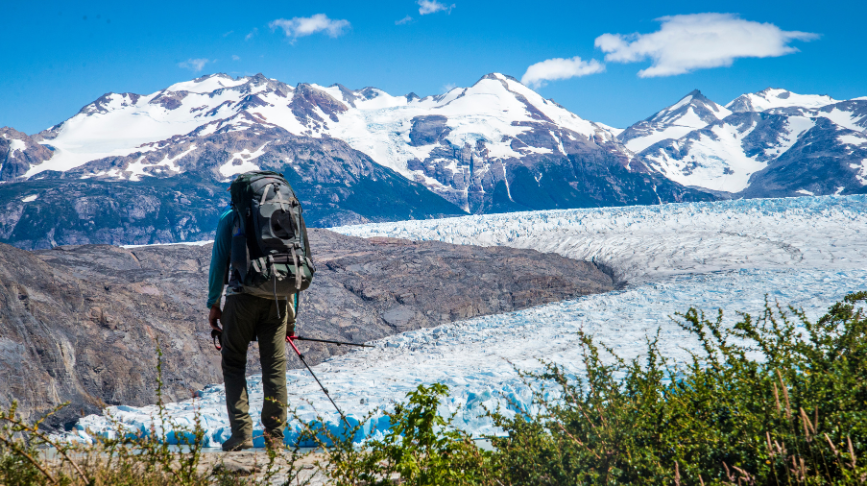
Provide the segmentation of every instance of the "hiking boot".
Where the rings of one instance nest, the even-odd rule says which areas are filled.
[[[231,452],[240,451],[245,449],[249,449],[253,448],[253,443],[252,439],[247,437],[241,438],[236,438],[234,435],[221,445],[224,452]]]
[[[264,438],[266,449],[278,451],[284,449],[284,435],[282,429],[276,429],[272,430],[264,430]]]

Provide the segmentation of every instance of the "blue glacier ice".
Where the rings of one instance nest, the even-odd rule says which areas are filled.
[[[481,410],[511,401],[527,409],[531,393],[513,369],[538,370],[542,360],[560,363],[571,373],[583,373],[576,331],[583,329],[627,359],[641,355],[646,350],[645,337],[659,331],[662,351],[677,362],[685,361],[698,344],[669,318],[693,306],[709,312],[724,308],[728,324],[736,321],[735,311],[757,313],[762,310],[766,293],[771,301],[799,306],[813,319],[846,293],[867,288],[867,196],[849,196],[732,201],[696,204],[526,212],[340,227],[339,232],[367,237],[386,236],[422,240],[434,239],[462,244],[515,246],[597,261],[613,268],[628,284],[623,290],[588,296],[501,315],[487,316],[392,336],[372,343],[377,347],[334,357],[314,369],[351,421],[401,400],[420,383],[443,382],[453,392],[443,406],[443,413],[458,411],[457,425],[477,436],[498,432],[479,415]],[[166,405],[168,424],[156,432],[172,441],[175,424],[191,425],[198,416],[213,446],[229,438],[222,385],[212,385],[199,392],[196,399]],[[306,370],[288,371],[290,402],[304,422],[312,422],[320,415],[333,430],[341,428],[339,417]],[[149,431],[154,419],[156,408],[119,406],[104,411],[130,431]],[[95,433],[110,434],[111,422],[103,415],[91,415],[80,420],[77,433],[83,440]],[[250,376],[251,412],[259,435],[262,429],[257,412],[262,403],[261,378]],[[388,428],[388,420],[377,413],[362,435],[375,435]],[[298,433],[300,423],[290,423],[287,443]]]

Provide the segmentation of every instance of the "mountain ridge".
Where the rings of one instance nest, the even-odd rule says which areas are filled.
[[[696,88],[676,103],[629,127],[619,134],[618,138],[626,147],[634,152],[638,153],[659,142],[673,137],[678,138],[694,130],[710,124],[723,118],[731,113],[728,109],[711,101]]]
[[[632,143],[654,171],[685,186],[708,191],[723,197],[792,197],[809,195],[854,194],[863,192],[867,183],[860,174],[865,171],[859,135],[867,133],[867,99],[836,100],[826,95],[804,95],[778,88],[767,88],[758,92],[741,95],[725,105],[726,115],[688,131],[677,124],[677,120],[656,121],[652,132],[647,130],[648,123],[655,115],[626,129],[620,137],[633,137]],[[807,135],[823,144],[806,150],[800,140]],[[829,180],[820,183],[814,175],[822,172]],[[831,132],[849,133],[847,142]],[[817,136],[813,129],[828,132],[827,136]],[[679,105],[682,101],[658,112],[664,113]]]
[[[683,187],[653,172],[640,157],[626,149],[607,126],[584,120],[506,75],[490,72],[468,88],[456,88],[436,96],[392,95],[371,86],[355,91],[337,83],[328,87],[302,82],[293,87],[260,74],[235,78],[222,74],[206,75],[150,94],[108,93],[82,108],[76,115],[31,137],[21,134],[14,150],[7,144],[6,154],[15,153],[14,161],[0,168],[3,185],[50,180],[59,186],[80,184],[84,181],[165,185],[158,180],[188,175],[218,188],[245,170],[269,169],[285,173],[294,183],[314,226],[488,212],[708,200],[711,194]],[[21,214],[25,193],[7,202],[13,214]],[[365,211],[360,194],[379,200],[376,211]],[[177,235],[164,223],[154,225],[154,231]],[[116,240],[68,241],[64,244],[117,242]],[[340,186],[365,189],[348,194]],[[67,211],[63,207],[47,213]]]
[[[294,180],[313,226],[506,211],[698,201],[732,197],[792,196],[861,191],[866,184],[860,145],[832,136],[825,118],[839,128],[860,133],[867,129],[867,98],[839,101],[824,95],[802,95],[774,87],[741,96],[722,106],[695,89],[679,100],[622,131],[582,118],[504,74],[488,73],[471,86],[424,97],[412,94],[394,96],[373,86],[354,90],[337,83],[327,87],[305,82],[292,86],[260,74],[234,78],[220,72],[181,82],[150,94],[106,93],[66,120],[30,137],[7,127],[0,131],[0,187],[7,186],[5,225],[0,240],[29,247],[34,238],[15,239],[13,228],[31,208],[51,200],[27,188],[32,182],[69,188],[68,197],[78,201],[86,185],[139,183],[135,187],[168,187],[158,180],[186,176],[206,183],[214,194],[240,172],[259,169],[278,170]],[[827,145],[818,159],[801,148],[783,158],[805,133],[818,124],[829,134],[813,138]],[[798,164],[813,168],[819,159],[839,167],[826,173],[835,180],[817,185]],[[111,233],[140,238],[115,210]],[[154,224],[151,234],[180,235],[167,221]],[[139,196],[172,200],[175,195],[144,190]],[[80,241],[75,238],[66,244],[119,242],[123,239]],[[92,225],[86,210],[73,227]],[[42,214],[62,214],[69,208],[41,208]],[[42,245],[64,244],[50,236],[40,240]],[[114,191],[129,194],[122,204],[135,203],[134,191]],[[373,197],[375,208],[364,209],[364,197]],[[765,170],[778,160],[789,169]],[[58,235],[64,228],[54,227],[44,230]],[[203,212],[202,228],[212,224]],[[147,243],[168,242],[157,236]],[[101,201],[111,209],[110,198]],[[795,178],[785,182],[780,174]]]

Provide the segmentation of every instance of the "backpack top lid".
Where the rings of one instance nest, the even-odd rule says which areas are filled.
[[[275,182],[290,187],[283,174],[272,171],[251,171],[240,174],[230,185],[230,190],[232,205],[242,214],[247,214],[247,210],[250,206],[251,199],[256,195],[260,195],[265,186]]]

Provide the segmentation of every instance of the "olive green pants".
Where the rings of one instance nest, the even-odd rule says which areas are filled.
[[[247,353],[250,342],[258,340],[262,374],[262,383],[264,398],[261,421],[269,435],[282,436],[287,417],[287,400],[285,339],[287,327],[294,329],[294,307],[285,300],[276,301],[244,294],[227,295],[221,319],[223,325],[222,342],[222,368],[225,384],[227,409],[233,437],[252,438],[253,426],[250,415],[246,376]],[[277,304],[281,315],[278,319]]]

